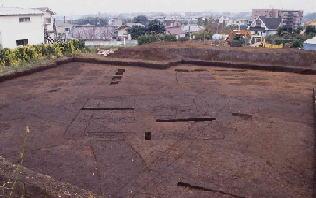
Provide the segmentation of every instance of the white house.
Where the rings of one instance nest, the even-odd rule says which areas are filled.
[[[33,8],[42,11],[44,15],[43,14],[44,22],[44,27],[45,39],[45,43],[48,43],[53,41],[57,35],[54,18],[52,17],[57,14],[50,9],[51,8],[45,7],[42,7],[38,8]]]
[[[191,25],[188,25],[182,26],[181,30],[182,28],[182,32],[183,31],[187,33],[192,33],[202,31],[206,29],[202,26],[194,25],[189,24]]]
[[[54,20],[53,16],[57,14],[49,8],[47,7],[41,7],[39,8],[33,8],[41,11],[42,11],[44,15],[43,14],[44,20],[44,26],[46,30],[50,32],[53,31],[54,31]]]
[[[271,35],[277,34],[277,31],[278,29],[281,25],[282,19],[280,18],[269,18],[260,16],[253,21],[250,26],[249,29],[250,30],[252,35],[254,35],[264,37]]]
[[[121,19],[117,18],[111,18],[110,20],[109,18],[108,25],[110,26],[117,27],[121,27],[123,25],[123,21]]]
[[[68,40],[70,38],[71,32],[74,26],[74,25],[69,22],[65,20],[56,20],[55,22],[57,37],[62,40]]]
[[[117,39],[120,40],[130,40],[132,39],[130,34],[128,32],[128,28],[130,28],[126,26],[122,26],[116,29],[116,31]]]
[[[304,50],[311,50],[316,51],[316,37],[314,37],[314,38],[306,40],[304,43]]]
[[[3,48],[14,48],[18,46],[31,44],[32,45],[40,44],[44,43],[44,27],[43,14],[40,10],[32,9],[28,9],[13,7],[0,7],[0,46]]]

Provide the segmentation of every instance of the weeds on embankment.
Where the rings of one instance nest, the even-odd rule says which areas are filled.
[[[36,64],[40,64],[40,63],[44,64],[52,60],[65,56],[70,56],[77,55],[88,50],[89,49],[85,48],[84,42],[77,40],[71,40],[66,42],[60,43],[49,44],[37,45],[31,45],[15,48],[17,49],[9,49],[5,48],[0,50],[0,74],[12,71],[17,71],[33,67]]]
[[[20,148],[19,155],[19,163],[17,164],[13,174],[13,179],[9,179],[8,181],[4,181],[3,184],[0,184],[0,197],[5,197],[12,198],[17,196],[18,193],[19,195],[19,197],[25,197],[25,194],[23,189],[22,192],[16,192],[16,189],[18,181],[18,174],[20,174],[21,170],[20,170],[23,164],[25,158],[26,152],[26,147],[28,136],[30,132],[30,130],[28,126],[27,125],[25,131],[23,135],[23,140]]]

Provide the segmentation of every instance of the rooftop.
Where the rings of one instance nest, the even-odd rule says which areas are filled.
[[[35,9],[39,10],[43,12],[47,12],[51,14],[52,15],[56,15],[56,13],[49,8],[47,7],[41,7],[37,8],[32,8]]]
[[[16,7],[0,7],[0,16],[7,16],[24,15],[43,15],[43,12],[37,9],[31,9]]]
[[[166,27],[166,32],[172,35],[176,35],[185,34],[185,32],[180,28],[182,27],[168,27],[167,29]]]
[[[280,26],[282,19],[280,18],[269,18],[260,16],[260,18],[265,24],[268,29],[276,29]]]
[[[307,22],[306,21],[305,26],[316,26],[316,20],[312,20]]]
[[[141,27],[145,27],[143,24],[139,23],[126,23],[126,26],[131,27],[136,26]]]
[[[314,37],[314,38],[306,40],[304,43],[307,44],[315,44],[316,46],[316,37]]]

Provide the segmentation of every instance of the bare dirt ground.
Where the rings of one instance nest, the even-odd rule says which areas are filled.
[[[49,175],[60,181],[67,182],[105,197],[305,197],[313,197],[315,143],[314,139],[312,93],[312,88],[316,86],[316,80],[314,76],[256,71],[227,69],[212,67],[201,67],[186,65],[174,67],[164,70],[158,70],[133,67],[123,67],[78,63],[70,63],[56,68],[0,83],[0,155],[16,163],[26,125],[30,127],[31,132],[28,138],[24,165],[34,171]],[[151,132],[151,140],[145,140],[145,132]]]

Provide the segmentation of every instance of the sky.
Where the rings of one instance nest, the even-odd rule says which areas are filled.
[[[272,8],[295,9],[300,9],[306,12],[316,12],[316,0],[0,0],[0,5],[8,6],[27,7],[49,7],[55,11],[59,15],[70,15],[93,14],[111,12],[111,13],[128,12],[141,12],[160,11],[167,12],[178,11],[182,12],[187,11],[216,11],[220,12],[224,11],[239,12],[245,11],[250,12],[252,8]]]

